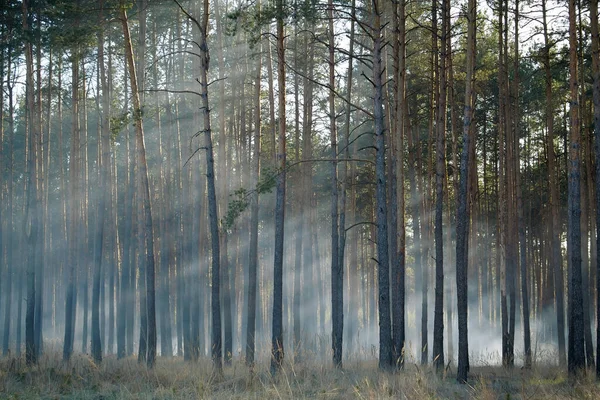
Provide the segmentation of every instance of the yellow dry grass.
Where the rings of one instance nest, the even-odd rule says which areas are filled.
[[[268,362],[262,362],[251,372],[240,359],[225,368],[222,376],[213,376],[210,360],[204,360],[197,363],[184,362],[181,358],[159,359],[154,369],[149,370],[132,358],[118,360],[112,356],[107,357],[101,365],[96,365],[87,355],[76,354],[69,363],[62,362],[59,352],[47,352],[36,366],[28,368],[22,359],[6,358],[0,360],[0,399],[222,399],[480,399],[484,400],[503,399],[600,399],[600,387],[591,372],[575,380],[569,380],[564,371],[554,367],[539,366],[526,370],[516,367],[511,370],[490,366],[473,368],[467,385],[456,384],[454,370],[449,369],[440,377],[430,368],[408,363],[403,371],[392,373],[380,372],[375,361],[349,361],[342,371],[316,361],[307,360],[297,364],[287,362],[279,375],[273,379],[268,372]]]

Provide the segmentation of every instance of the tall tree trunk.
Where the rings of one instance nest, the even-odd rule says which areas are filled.
[[[592,47],[593,96],[594,126],[595,173],[596,182],[600,182],[600,38],[598,26],[598,0],[590,0],[590,20]],[[600,289],[600,259],[596,258],[595,264],[596,274],[596,321],[597,325],[596,330],[596,344],[600,343]],[[600,191],[597,186],[595,199],[596,211],[596,248],[600,250]],[[596,377],[600,380],[600,352],[597,344],[596,360]]]
[[[441,372],[444,366],[443,333],[444,328],[443,321],[444,284],[443,241],[443,193],[445,173],[445,154],[446,150],[445,141],[446,126],[447,68],[447,42],[446,37],[449,33],[449,23],[446,8],[450,6],[448,0],[443,0],[441,6],[442,22],[440,63],[439,70],[439,94],[436,124],[436,179],[435,232],[436,254],[435,297],[434,316],[433,361],[437,372]]]
[[[295,203],[296,208],[295,213],[297,220],[297,226],[295,233],[293,299],[293,350],[295,363],[299,363],[302,358],[302,324],[301,320],[302,284],[302,260],[303,246],[307,245],[303,242],[304,228],[304,214],[305,210],[303,198],[301,194],[305,187],[305,177],[301,175],[299,179],[300,184],[298,194],[294,196],[298,199]],[[300,152],[300,112],[299,89],[299,75],[294,73],[294,98],[295,116],[294,120],[295,148],[295,159],[298,163],[301,159]],[[299,39],[298,30],[298,24],[294,29],[294,34],[298,39],[294,41],[294,68],[298,70],[300,50],[298,48]],[[299,172],[303,172],[302,167]]]
[[[36,172],[37,168],[36,155],[36,137],[33,68],[33,57],[31,40],[27,40],[25,44],[26,67],[27,71],[26,82],[26,97],[25,102],[27,106],[26,120],[27,166],[27,180],[26,199],[25,230],[27,237],[27,247],[28,251],[27,264],[27,296],[26,319],[25,325],[26,329],[26,364],[31,365],[37,363],[37,351],[35,347],[34,331],[35,301],[35,284],[37,233],[38,227],[37,213]],[[29,9],[29,2],[24,0],[22,4],[23,16],[23,28],[24,32],[30,32],[33,16]]]
[[[36,354],[37,359],[43,350],[43,339],[42,335],[43,323],[43,315],[44,261],[46,246],[46,224],[47,218],[44,217],[45,182],[44,181],[44,143],[50,139],[48,137],[44,137],[42,117],[43,108],[42,103],[43,94],[42,89],[42,40],[41,28],[42,12],[41,5],[38,3],[36,7],[38,15],[36,23],[36,87],[37,97],[34,112],[36,137],[35,138],[34,149],[36,168],[35,178],[36,192],[36,201],[37,205],[35,213],[38,225],[36,229],[37,239],[35,250],[35,301],[34,324],[34,347]],[[52,62],[50,58],[49,63],[49,90],[51,86],[51,68]]]
[[[505,85],[505,94],[506,98],[505,111],[506,118],[505,125],[507,148],[506,154],[507,198],[507,242],[505,247],[507,253],[506,257],[507,277],[507,292],[509,300],[508,321],[507,356],[507,365],[511,367],[514,366],[514,352],[516,313],[516,280],[518,264],[518,227],[516,197],[516,162],[515,158],[516,152],[515,146],[516,140],[515,122],[513,108],[516,104],[514,98],[511,94],[511,86],[509,82],[508,71],[509,60],[508,35],[509,28],[508,21],[509,10],[507,0],[504,14],[505,22],[504,20],[505,37],[504,41]]]
[[[209,11],[209,0],[204,0],[201,20],[196,19],[186,11],[177,3],[186,16],[197,26],[200,32],[200,41],[198,45],[200,52],[200,76],[199,81],[201,89],[201,108],[203,116],[203,126],[207,164],[207,171],[206,169],[208,204],[212,255],[211,278],[211,301],[212,329],[211,350],[215,373],[222,374],[222,354],[220,288],[220,257],[219,234],[217,203],[215,185],[215,175],[214,160],[208,96],[208,87],[209,51],[207,41],[207,35]]]
[[[285,205],[286,179],[286,120],[285,75],[284,18],[283,0],[277,0],[275,5],[277,33],[278,86],[279,93],[278,98],[279,120],[278,142],[276,154],[278,173],[276,187],[275,226],[274,261],[274,270],[273,281],[274,285],[273,296],[272,339],[271,362],[270,373],[274,374],[281,368],[284,356],[283,329],[283,268]]]
[[[313,252],[316,248],[313,238],[314,226],[313,199],[313,169],[311,163],[304,163],[303,177],[305,181],[303,185],[304,190],[302,196],[304,204],[309,207],[307,218],[306,234],[307,240],[303,247],[304,278],[308,288],[304,293],[306,299],[313,298],[317,298],[318,291],[315,284],[316,273]],[[305,105],[303,119],[302,146],[303,144],[302,154],[305,159],[312,159],[313,155],[313,144],[312,140],[313,126],[313,100],[314,86],[312,80],[314,76],[314,48],[307,39],[304,44],[305,53],[307,56],[307,76],[304,80]],[[317,307],[306,307],[304,318],[305,323],[304,327],[307,334],[317,334]]]
[[[146,246],[145,239],[145,224],[143,196],[144,187],[143,186],[142,167],[139,162],[138,155],[141,150],[138,138],[138,132],[136,126],[134,149],[135,155],[132,159],[136,160],[134,164],[134,169],[136,174],[135,185],[136,183],[135,199],[137,220],[137,235],[133,235],[137,243],[137,275],[139,292],[140,316],[138,359],[140,363],[147,361],[147,356],[149,348],[149,340],[148,292],[146,281],[148,277],[147,272],[148,266],[144,259],[144,253],[151,251],[151,248]],[[133,63],[136,69],[135,74],[131,68],[129,76],[130,80],[136,75],[136,89],[140,102],[140,114],[136,115],[134,102],[134,112],[133,116],[134,120],[143,118],[141,106],[145,104],[145,81],[146,65],[145,61],[147,26],[146,20],[147,10],[147,0],[141,0],[139,4],[139,15],[138,44],[137,53],[133,53],[133,45],[132,50]],[[132,93],[134,89],[134,84],[131,84]]]
[[[515,0],[515,18],[514,63],[513,99],[514,103],[513,107],[515,160],[514,165],[516,177],[515,182],[517,214],[518,220],[518,226],[519,256],[521,289],[524,347],[525,358],[524,362],[526,368],[531,367],[532,358],[531,349],[530,314],[530,308],[527,278],[527,252],[525,228],[524,209],[522,194],[520,163],[520,150],[519,142],[520,132],[519,75],[520,58],[519,51],[519,0]]]
[[[120,8],[122,21],[122,25],[125,41],[125,48],[127,61],[130,73],[130,82],[132,94],[134,110],[134,116],[136,132],[137,154],[137,162],[140,175],[142,192],[140,194],[142,205],[144,221],[143,225],[143,232],[139,233],[145,238],[146,287],[147,327],[147,356],[146,360],[148,367],[153,367],[155,362],[156,354],[156,325],[155,302],[155,270],[153,230],[148,172],[147,166],[141,106],[138,88],[138,83],[126,11],[122,3]]]
[[[499,107],[498,116],[498,125],[499,137],[498,141],[499,175],[498,215],[499,223],[499,232],[498,251],[500,252],[501,310],[502,342],[502,366],[508,366],[511,362],[509,313],[509,303],[511,299],[509,294],[510,280],[510,249],[508,227],[509,221],[508,210],[510,202],[510,197],[509,185],[507,159],[509,159],[508,133],[507,106],[508,108],[507,81],[508,77],[506,70],[507,66],[505,53],[506,29],[504,21],[506,12],[506,0],[501,0],[499,4],[498,17],[498,49],[499,53],[498,62]]]
[[[81,225],[80,216],[81,191],[80,180],[80,137],[79,114],[79,58],[81,57],[79,45],[75,45],[71,51],[72,61],[72,102],[71,106],[72,116],[71,149],[70,155],[69,174],[70,193],[69,198],[69,217],[68,246],[69,250],[68,261],[69,269],[65,313],[65,331],[63,353],[63,360],[68,361],[73,353],[74,333],[76,320],[77,280],[78,251],[80,244],[80,229]],[[76,8],[80,9],[80,0],[77,0]]]
[[[13,201],[14,157],[13,153],[14,149],[14,125],[13,86],[11,82],[12,72],[12,51],[9,47],[7,50],[7,73],[6,75],[7,83],[9,119],[8,124],[9,131],[8,138],[8,149],[6,159],[6,163],[10,171],[7,178],[7,227],[8,237],[6,241],[6,258],[7,262],[6,281],[6,288],[5,290],[6,296],[4,322],[3,343],[3,354],[5,357],[9,353],[11,322],[12,298],[12,282],[14,271],[13,246],[18,242],[12,239],[16,234],[14,227],[13,214],[14,216]],[[17,321],[17,325],[19,325],[20,317]],[[16,300],[21,304],[20,298]]]
[[[246,364],[250,366],[254,366],[255,352],[256,324],[257,290],[258,248],[258,242],[259,192],[251,199],[250,212],[250,238],[249,247],[248,270],[247,324],[246,335]],[[261,86],[262,55],[260,51],[263,48],[259,42],[257,58],[254,103],[255,111],[254,118],[254,144],[252,160],[255,178],[257,184],[260,177],[261,167],[260,159],[261,151],[261,108],[260,104]],[[260,13],[260,1],[257,5]]]
[[[580,178],[580,131],[577,48],[576,9],[576,0],[569,0],[569,66],[570,76],[569,80],[570,94],[570,139],[569,143],[568,218],[569,287],[569,306],[568,369],[570,374],[575,374],[585,368],[585,360],[582,286],[581,257],[581,227],[580,223],[581,205]]]
[[[346,218],[347,187],[354,176],[354,164],[350,164],[350,174],[348,174],[348,164],[344,162],[343,173],[343,181],[341,191],[340,240],[341,263],[341,268],[348,264],[347,275],[347,291],[348,299],[346,303],[346,320],[348,321],[345,335],[347,346],[347,354],[351,354],[356,350],[353,346],[353,337],[356,329],[358,316],[358,302],[352,300],[357,294],[356,288],[357,258],[358,249],[354,240],[357,236],[355,230],[350,232],[351,245],[349,249],[349,263],[344,262],[345,245],[347,236],[345,224]],[[351,128],[352,99],[354,58],[354,50],[356,11],[355,0],[351,4],[351,19],[350,24],[348,71],[347,69],[346,97],[348,101],[346,105],[345,125],[344,158],[349,160],[351,156],[350,150],[351,144],[350,140],[352,131]],[[356,223],[355,202],[355,194],[354,185],[351,183],[350,218],[352,223]],[[354,150],[351,155],[354,156]]]
[[[593,195],[591,169],[590,135],[585,133],[589,129],[584,129],[584,134],[582,140],[581,147],[583,152],[582,171],[580,175],[581,205],[581,214],[580,221],[581,225],[582,259],[582,297],[584,321],[584,343],[587,367],[594,367],[594,361],[590,314],[590,286],[589,237],[591,230],[587,230],[591,227],[589,214],[593,213],[592,199]],[[591,124],[586,98],[586,84],[583,74],[579,74],[578,79],[580,110],[580,123],[584,126]],[[579,39],[578,46],[578,68],[584,69],[584,42],[581,0],[578,0],[578,35]]]
[[[107,199],[110,194],[108,189],[109,181],[110,128],[109,124],[110,118],[110,103],[104,56],[104,0],[100,1],[99,23],[101,28],[97,34],[98,44],[98,60],[101,78],[102,100],[102,114],[100,136],[98,139],[98,143],[101,150],[101,157],[98,163],[101,179],[99,186],[104,189],[100,197],[98,206],[96,230],[94,240],[95,245],[94,258],[95,256],[93,283],[92,290],[92,317],[91,334],[92,338],[91,347],[92,356],[96,362],[102,362],[102,348],[100,326],[99,320],[100,316],[100,303],[99,299],[100,291],[103,257],[105,241],[105,212],[107,205]]]
[[[395,342],[394,333],[398,334],[399,304],[399,291],[396,287],[399,280],[398,227],[398,178],[397,174],[398,170],[397,160],[398,154],[398,125],[397,106],[398,108],[397,89],[398,59],[399,47],[395,39],[392,51],[392,77],[394,84],[392,88],[392,95],[388,97],[388,107],[391,109],[387,116],[389,129],[389,133],[387,139],[390,156],[387,164],[388,184],[388,231],[389,261],[391,276],[391,299],[390,306],[391,308],[392,362],[395,367],[398,366],[397,361],[399,359]],[[393,23],[394,35],[397,30],[397,24],[396,5],[391,8],[391,16]],[[386,63],[388,58],[384,56]]]
[[[473,140],[471,126],[472,122],[473,108],[472,100],[473,96],[474,64],[476,31],[476,0],[468,0],[467,21],[468,25],[467,40],[465,100],[463,131],[463,145],[461,159],[459,189],[457,207],[456,278],[457,286],[458,328],[459,339],[457,381],[461,383],[466,383],[469,369],[468,352],[468,335],[467,331],[468,311],[468,300],[467,296],[468,290],[468,251],[469,219],[467,191],[469,156],[469,142]]]
[[[4,265],[6,268],[5,276],[8,278],[11,272],[10,260],[7,258],[5,263],[4,236],[5,224],[4,209],[0,205],[0,273],[2,273]],[[5,160],[4,143],[4,125],[5,121],[4,104],[4,89],[0,94],[0,160]],[[5,70],[5,50],[3,47],[0,51],[0,80],[4,88]],[[4,184],[5,180],[4,169],[3,167],[0,176],[0,204],[4,205],[8,201],[4,199]],[[5,34],[5,27],[3,24],[0,28],[0,36],[4,38]],[[9,295],[5,296],[5,303],[10,303]],[[10,293],[10,286],[6,286],[6,294]],[[8,233],[9,229],[8,224],[6,224],[6,230]],[[5,311],[10,314],[10,307]],[[11,67],[9,63],[7,70],[10,70]],[[4,279],[0,279],[0,283],[2,283]],[[9,118],[12,119],[12,114]]]
[[[556,163],[557,157],[555,153],[554,142],[554,108],[552,82],[552,75],[550,61],[550,51],[552,44],[548,30],[546,0],[542,0],[542,10],[544,37],[544,60],[546,111],[545,112],[547,136],[546,149],[548,161],[548,175],[550,190],[551,218],[549,226],[549,233],[551,236],[551,255],[550,260],[554,278],[554,288],[556,300],[557,333],[558,337],[559,365],[566,366],[565,332],[564,299],[564,283],[560,239],[560,222],[559,217],[560,199],[558,191],[557,173]]]
[[[390,311],[388,231],[387,224],[385,150],[385,119],[383,107],[383,75],[382,52],[383,42],[381,20],[381,3],[377,0],[373,0],[372,19],[372,28],[373,48],[372,53],[373,69],[374,101],[373,105],[374,109],[375,142],[376,156],[376,202],[377,208],[376,217],[377,229],[378,287],[379,341],[379,369],[389,369],[393,366],[392,353],[391,320]]]
[[[123,211],[124,211],[124,219],[122,231],[123,249],[123,254],[121,267],[120,292],[118,311],[117,336],[117,358],[122,358],[133,353],[133,328],[134,302],[135,294],[132,289],[136,286],[131,279],[131,272],[134,268],[133,254],[135,250],[133,243],[133,224],[134,220],[133,205],[134,186],[133,155],[133,148],[132,144],[133,136],[128,126],[126,129],[125,147],[123,150],[124,164],[123,173],[125,177],[125,187]],[[128,72],[125,64],[123,82],[125,95],[123,103],[123,113],[128,113]]]
[[[83,274],[80,284],[81,288],[81,306],[83,310],[82,325],[82,335],[81,350],[84,354],[88,352],[89,310],[89,275],[90,263],[94,258],[89,256],[93,253],[93,245],[92,232],[93,224],[90,215],[93,210],[89,202],[90,195],[89,174],[88,153],[89,149],[88,142],[88,125],[87,102],[87,79],[85,67],[85,56],[82,56],[80,60],[81,91],[80,95],[82,98],[80,102],[81,110],[79,114],[81,131],[80,131],[82,147],[81,148],[81,158],[80,162],[81,174],[79,178],[82,192],[82,198],[80,206],[82,231],[78,256],[82,266]]]
[[[337,154],[338,150],[337,141],[336,116],[335,103],[335,59],[333,17],[333,0],[328,0],[328,41],[329,57],[328,61],[329,73],[329,108],[330,140],[332,156],[331,169],[331,267],[332,341],[333,363],[336,368],[342,367],[343,315],[343,268],[340,260],[339,245],[338,206],[339,191],[338,186]]]
[[[225,208],[228,200],[229,185],[225,183],[230,181],[229,163],[227,157],[227,134],[225,112],[225,65],[223,37],[221,22],[222,15],[219,2],[215,2],[216,36],[217,34],[217,55],[219,79],[219,117],[218,160],[221,166],[218,170],[217,179],[223,182],[219,189],[219,206]],[[225,232],[221,232],[220,241],[221,239],[221,297],[223,312],[223,326],[224,332],[223,353],[225,364],[230,365],[232,360],[233,344],[232,309],[231,292],[231,274],[232,264],[229,259],[228,244],[229,240],[228,236]],[[223,210],[220,214],[224,215]]]

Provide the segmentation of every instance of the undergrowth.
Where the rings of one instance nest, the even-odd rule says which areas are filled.
[[[335,369],[328,364],[306,358],[301,363],[286,362],[279,374],[273,378],[269,373],[267,362],[258,364],[251,370],[240,360],[234,360],[232,365],[224,367],[223,375],[215,375],[209,359],[195,363],[187,362],[179,358],[159,358],[154,369],[149,370],[132,357],[120,360],[108,355],[98,366],[87,355],[75,354],[69,363],[62,362],[59,352],[47,352],[36,366],[27,367],[21,358],[0,358],[0,399],[205,399],[472,399],[600,399],[600,387],[591,372],[576,379],[568,379],[564,370],[554,366],[537,365],[531,369],[516,367],[510,369],[494,366],[482,366],[472,367],[467,385],[457,385],[454,370],[449,366],[441,376],[430,367],[407,363],[401,372],[383,372],[378,369],[376,361],[349,360],[343,369]]]

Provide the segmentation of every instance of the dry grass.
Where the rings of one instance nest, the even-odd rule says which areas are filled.
[[[28,368],[21,359],[0,359],[0,399],[252,399],[483,399],[600,399],[600,387],[591,373],[575,381],[569,381],[564,372],[555,367],[536,367],[531,370],[520,369],[506,370],[500,367],[485,366],[472,368],[468,385],[455,384],[455,371],[449,370],[441,377],[430,368],[409,364],[400,373],[384,373],[378,370],[375,361],[349,361],[345,369],[337,370],[314,361],[307,360],[298,364],[287,363],[276,379],[269,376],[267,363],[261,363],[252,373],[240,360],[225,368],[223,376],[214,377],[209,360],[193,363],[185,362],[179,358],[159,359],[155,368],[151,371],[131,358],[119,360],[108,356],[100,366],[84,355],[75,355],[69,364],[61,362],[60,353],[53,352],[44,356],[36,367]]]

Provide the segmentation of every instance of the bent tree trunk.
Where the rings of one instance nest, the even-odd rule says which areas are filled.
[[[157,341],[156,332],[155,293],[155,271],[153,225],[151,209],[150,193],[146,155],[141,107],[135,66],[127,16],[124,4],[121,2],[121,19],[125,42],[125,49],[128,66],[133,101],[137,151],[137,160],[141,182],[141,198],[143,214],[143,223],[140,224],[143,231],[139,233],[145,241],[145,253],[146,281],[147,337],[147,353],[146,360],[148,367],[152,368],[155,362]]]

